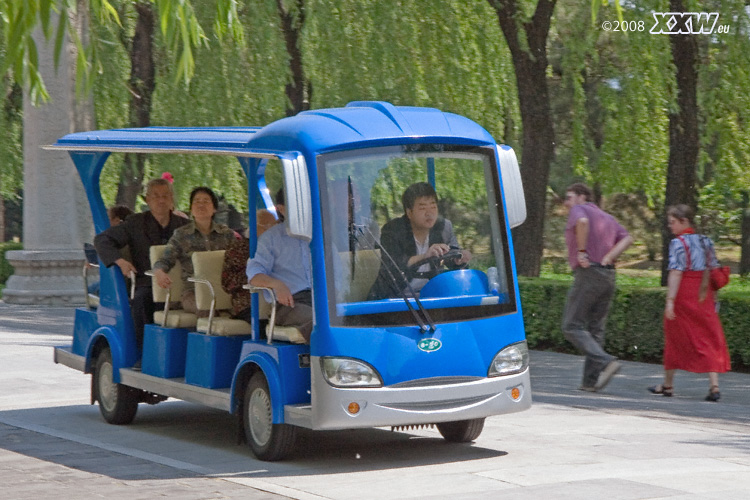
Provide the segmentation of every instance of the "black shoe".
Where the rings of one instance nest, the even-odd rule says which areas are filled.
[[[706,397],[705,400],[711,402],[717,402],[719,401],[721,396],[720,393],[718,386],[712,386],[709,393]]]

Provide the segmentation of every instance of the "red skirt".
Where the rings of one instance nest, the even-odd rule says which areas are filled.
[[[730,357],[723,330],[715,306],[715,292],[709,288],[707,296],[703,302],[699,302],[698,295],[703,271],[684,271],[675,302],[674,309],[676,318],[672,320],[664,319],[665,342],[663,360],[665,370],[677,369],[697,373],[717,372],[722,373],[730,370]]]

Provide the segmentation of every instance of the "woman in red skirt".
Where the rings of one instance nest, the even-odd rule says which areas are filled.
[[[675,236],[669,246],[668,287],[664,318],[665,344],[663,358],[665,373],[663,384],[648,388],[653,393],[672,397],[674,373],[678,369],[696,373],[709,373],[710,390],[705,400],[715,402],[720,399],[718,374],[730,370],[730,358],[724,334],[715,306],[715,292],[709,284],[709,270],[718,266],[712,241],[707,236],[695,234],[693,227],[693,213],[689,207],[683,204],[670,207],[667,212],[669,228]]]

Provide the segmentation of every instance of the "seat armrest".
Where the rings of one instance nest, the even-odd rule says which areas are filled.
[[[169,309],[170,311],[171,293],[171,287],[168,287],[165,299],[164,314],[162,321],[160,326],[166,327],[168,319]],[[144,272],[145,275],[154,278],[155,274],[153,270],[148,270]]]
[[[212,334],[212,324],[215,310],[216,296],[214,288],[212,284],[209,280],[200,278],[190,277],[187,281],[199,284],[205,284],[208,288],[211,296],[211,300],[209,310],[207,334],[210,335]]]
[[[251,294],[256,293],[260,293],[264,291],[268,291],[272,295],[271,313],[269,319],[269,327],[267,330],[267,342],[271,345],[273,338],[273,333],[275,326],[276,313],[277,303],[277,297],[275,292],[272,288],[268,287],[261,287],[248,284],[244,284],[242,288],[249,290]]]
[[[99,298],[94,295],[89,293],[88,288],[89,290],[88,274],[90,268],[99,268],[99,264],[94,264],[85,262],[83,266],[82,275],[84,284],[85,300],[87,308],[92,309],[96,307],[93,303]]]

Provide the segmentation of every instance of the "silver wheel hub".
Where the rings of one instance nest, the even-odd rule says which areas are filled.
[[[113,371],[111,363],[104,362],[102,365],[97,376],[98,380],[99,400],[100,404],[108,411],[113,411],[117,397],[117,387],[113,380],[112,371]]]
[[[249,415],[250,431],[253,441],[261,446],[266,445],[270,439],[272,428],[272,414],[269,394],[261,389],[256,389],[251,393],[248,409]]]

